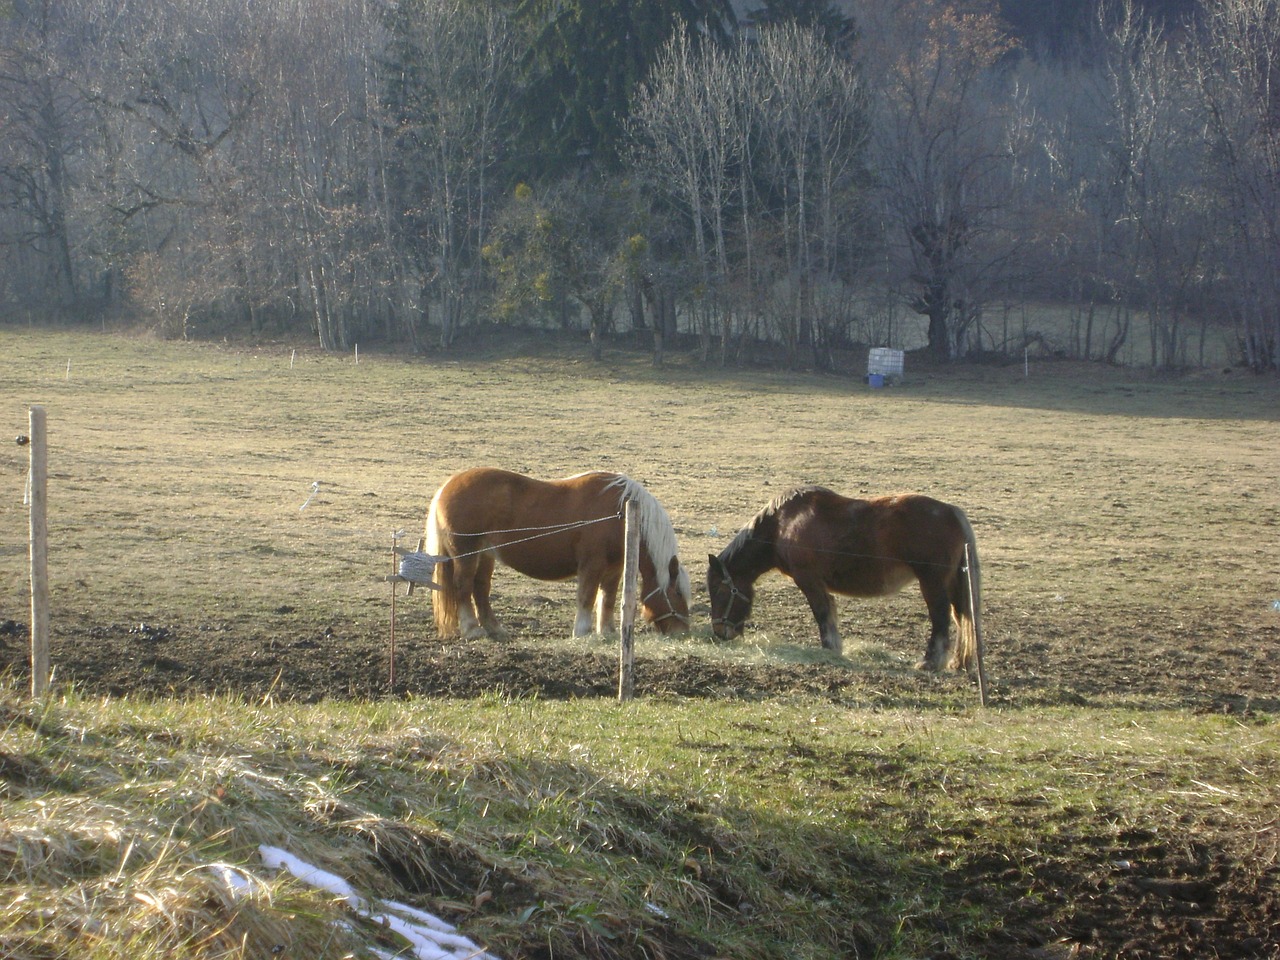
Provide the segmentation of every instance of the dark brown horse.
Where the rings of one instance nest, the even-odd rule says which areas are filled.
[[[662,633],[688,631],[690,579],[678,560],[675,533],[666,511],[642,485],[619,473],[592,472],[554,481],[541,481],[501,469],[475,468],[455,474],[438,489],[431,502],[426,527],[426,551],[438,559],[434,576],[440,588],[432,593],[435,622],[441,636],[506,636],[490,605],[490,587],[497,560],[530,578],[555,581],[577,578],[577,611],[573,635],[585,635],[593,630],[610,632],[624,561],[623,503],[629,499],[637,502],[641,544],[639,567],[643,615]]]
[[[914,579],[919,583],[933,626],[921,667],[936,671],[951,667],[972,670],[980,650],[980,573],[973,531],[962,509],[922,495],[908,494],[865,500],[846,498],[820,486],[805,486],[775,497],[718,556],[709,556],[708,582],[714,635],[723,640],[739,636],[752,607],[756,579],[774,568],[792,579],[805,596],[819,626],[822,646],[839,653],[842,648],[832,592],[852,596],[882,596],[894,593]],[[949,623],[957,621],[957,642],[952,650]],[[971,569],[965,571],[966,546]]]

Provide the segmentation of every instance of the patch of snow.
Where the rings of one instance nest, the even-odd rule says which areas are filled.
[[[407,941],[416,960],[498,960],[467,938],[456,933],[456,928],[439,918],[413,907],[392,901],[365,901],[344,878],[313,866],[282,849],[264,844],[258,849],[267,868],[286,870],[299,880],[343,899],[360,915],[393,931]],[[406,956],[403,952],[391,953],[376,949],[377,956],[389,958]]]

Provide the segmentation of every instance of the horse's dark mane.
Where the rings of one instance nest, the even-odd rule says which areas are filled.
[[[794,499],[820,492],[829,493],[829,489],[815,485],[807,485],[789,489],[777,495],[745,526],[738,533],[720,554],[720,559],[727,564],[744,551],[752,541],[772,542],[775,536],[777,515],[781,509]]]

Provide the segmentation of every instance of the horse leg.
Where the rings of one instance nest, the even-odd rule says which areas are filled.
[[[621,580],[610,578],[606,576],[599,585],[595,608],[595,631],[600,634],[609,634],[614,632],[614,621],[617,597]]]
[[[950,651],[950,642],[951,600],[947,586],[939,576],[925,576],[920,579],[921,592],[928,610],[931,626],[931,631],[924,658],[917,664],[917,668],[934,672],[939,672],[945,669]]]
[[[796,580],[797,585],[806,598],[820,630],[820,639],[823,647],[838,654],[842,653],[842,640],[839,633],[836,612],[836,603],[824,584],[820,580],[808,581]]]
[[[473,598],[479,626],[491,637],[500,640],[509,639],[509,634],[498,619],[492,608],[490,600],[492,579],[496,563],[493,553],[486,553],[478,556],[474,578],[474,587]]]
[[[453,571],[457,593],[458,627],[461,637],[465,639],[476,639],[486,636],[486,631],[478,619],[475,601],[479,564],[475,556],[454,559]],[[487,589],[484,603],[487,603]]]
[[[599,588],[599,581],[592,571],[580,568],[578,576],[576,593],[577,601],[577,609],[573,631],[573,637],[588,636],[593,631],[594,608],[596,596]]]

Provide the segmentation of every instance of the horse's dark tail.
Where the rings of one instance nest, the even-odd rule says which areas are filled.
[[[448,532],[443,526],[439,516],[438,505],[444,486],[435,493],[430,505],[425,530],[426,552],[437,559],[433,579],[439,588],[431,591],[434,620],[439,636],[443,639],[455,637],[459,631],[458,603],[459,599],[453,568],[454,562],[446,557],[451,555]]]
[[[981,573],[975,537],[971,526],[963,511],[956,509],[964,533],[968,568],[963,555],[956,573],[957,581],[953,589],[953,612],[957,629],[949,668],[965,670],[970,673],[982,669],[981,656],[983,641],[981,621]]]

